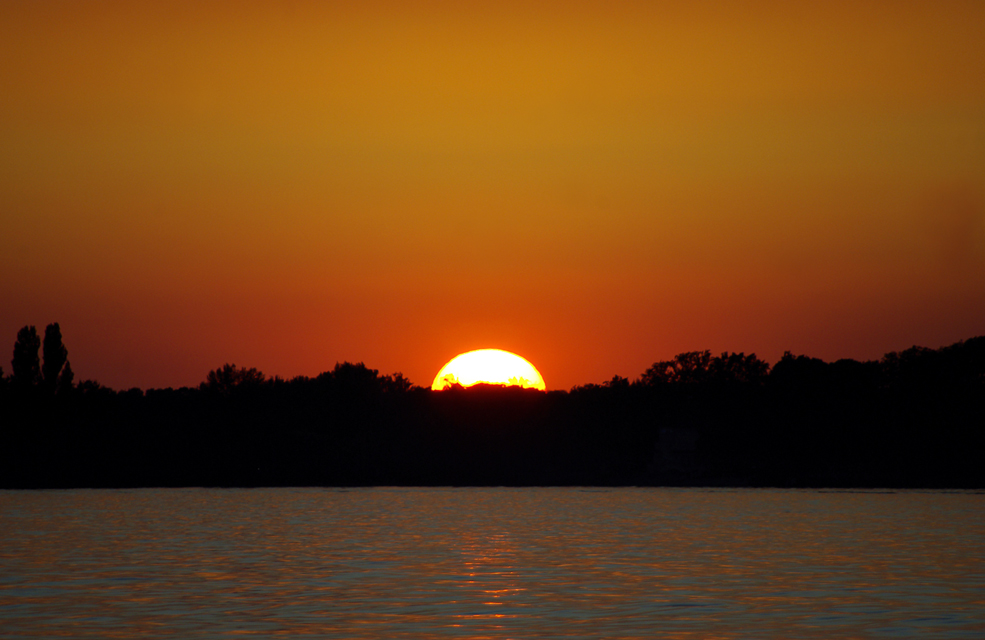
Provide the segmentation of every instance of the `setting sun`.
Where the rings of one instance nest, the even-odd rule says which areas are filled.
[[[518,355],[498,349],[481,349],[460,354],[444,365],[433,380],[432,390],[442,390],[455,384],[467,387],[482,383],[546,390],[544,381],[540,373],[530,362]]]

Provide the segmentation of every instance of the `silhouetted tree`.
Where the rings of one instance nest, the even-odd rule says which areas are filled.
[[[706,350],[701,352],[689,352],[678,354],[673,360],[656,362],[641,376],[641,382],[646,385],[655,385],[665,383],[698,383],[705,382],[709,376],[709,368],[712,360],[711,352]]]
[[[614,375],[610,380],[603,383],[604,387],[615,389],[628,389],[630,385],[629,379],[618,375]]]
[[[234,364],[227,363],[221,368],[210,371],[205,382],[201,386],[202,390],[218,393],[222,395],[226,395],[237,389],[255,388],[262,384],[266,379],[265,375],[255,368],[239,368]]]
[[[54,394],[63,368],[67,360],[67,350],[63,344],[59,324],[53,323],[46,327],[43,345],[42,383],[46,393],[50,395]]]
[[[340,389],[344,389],[350,391],[365,391],[378,388],[378,370],[369,368],[362,362],[356,363],[344,362],[342,363],[337,363],[331,373],[333,379]]]
[[[58,394],[69,394],[73,388],[74,375],[70,363],[67,359],[61,372],[57,387]]]
[[[80,382],[77,386],[77,390],[85,394],[98,395],[115,395],[115,392],[110,388],[102,385],[96,380],[87,379]]]
[[[790,351],[786,351],[779,362],[773,366],[770,376],[772,382],[786,386],[817,388],[826,381],[829,364],[820,359],[802,355],[794,356]]]
[[[713,358],[709,365],[710,378],[715,381],[731,383],[745,383],[758,384],[763,382],[768,374],[770,368],[768,363],[758,359],[753,353],[747,356],[743,353],[733,353],[723,352],[720,356]]]
[[[18,332],[11,363],[12,367],[12,385],[22,389],[36,385],[40,379],[40,370],[39,351],[41,344],[36,328],[32,326],[25,326]]]
[[[402,373],[398,372],[390,375],[385,375],[380,377],[380,382],[382,389],[385,393],[401,393],[409,391],[414,386]]]

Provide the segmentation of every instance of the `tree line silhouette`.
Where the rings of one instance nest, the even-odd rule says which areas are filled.
[[[76,384],[57,322],[46,327],[43,343],[33,326],[18,331],[9,377],[0,373],[0,488],[172,486],[413,485],[649,485],[831,487],[984,487],[985,477],[985,336],[937,349],[914,347],[867,363],[848,359],[831,362],[787,352],[773,367],[753,354],[689,352],[655,363],[633,381],[617,375],[609,381],[550,392],[486,385],[435,392],[414,385],[401,374],[383,375],[361,363],[341,363],[316,377],[271,378],[256,369],[226,364],[210,372],[198,387],[115,391],[88,379]]]

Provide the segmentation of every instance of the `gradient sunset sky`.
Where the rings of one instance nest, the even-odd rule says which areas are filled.
[[[92,378],[115,388],[195,385],[226,361],[286,377],[314,375],[348,359],[428,385],[443,363],[464,350],[492,347],[514,351],[537,365],[551,389],[640,374],[652,363],[687,350],[745,351],[775,362],[785,350],[826,358],[870,359],[917,344],[934,348],[985,333],[985,2],[661,3],[644,2],[204,3],[6,1],[0,5],[0,358],[6,374],[17,329],[59,321],[77,379]]]

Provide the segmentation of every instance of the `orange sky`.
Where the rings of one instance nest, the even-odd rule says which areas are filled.
[[[773,362],[786,350],[827,358],[871,358],[915,344],[936,347],[985,332],[985,3],[826,3],[809,9],[782,3],[709,4],[681,3],[450,3],[195,3],[3,2],[0,7],[0,346],[5,373],[18,327],[60,321],[75,373],[117,388],[193,385],[226,361],[285,376],[314,375],[348,359],[428,385],[441,364],[460,352],[492,346],[519,353],[539,367],[550,389],[640,374],[650,363],[690,349],[752,351]]]

